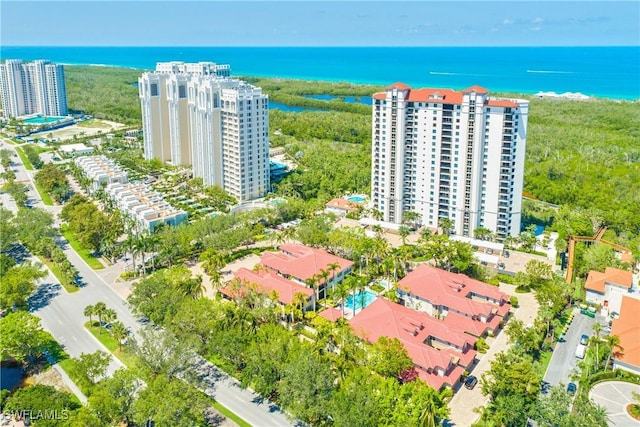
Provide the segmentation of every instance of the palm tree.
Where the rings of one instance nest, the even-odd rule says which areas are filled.
[[[443,234],[449,235],[453,227],[453,222],[450,218],[446,217],[440,217],[438,221],[438,224],[441,229],[442,227]]]
[[[602,333],[603,327],[599,323],[595,323],[591,326],[594,331],[595,335],[591,340],[595,345],[594,366],[594,372],[597,372],[599,369],[599,357],[600,359],[599,350],[599,345],[601,341],[600,336],[601,331]]]
[[[122,342],[127,336],[128,335],[127,330],[125,326],[122,322],[118,321],[112,324],[111,329],[111,334],[118,344],[118,348],[121,349]]]
[[[605,342],[607,346],[608,351],[608,355],[606,363],[603,369],[606,371],[609,364],[612,356],[617,356],[623,352],[624,348],[620,346],[620,340],[619,336],[615,335],[610,335],[605,337]],[[618,351],[614,351],[617,347]],[[613,371],[613,366],[612,369]]]
[[[189,297],[196,299],[202,296],[204,292],[204,286],[202,280],[202,276],[199,275],[194,278],[190,278],[178,284],[179,289],[181,290],[184,296]]]
[[[93,325],[92,318],[93,315],[96,314],[95,311],[95,306],[93,305],[89,305],[85,307],[84,312],[84,316],[89,317],[91,326]]]
[[[407,226],[403,225],[402,224],[399,228],[399,234],[402,240],[402,245],[405,246],[406,244],[406,240],[410,234],[410,230]]]
[[[334,288],[335,296],[340,300],[342,317],[344,318],[345,314],[345,305],[346,299],[349,295],[350,289],[348,284],[346,280]]]
[[[106,304],[103,302],[97,302],[93,307],[93,314],[98,316],[99,320],[99,324],[102,325],[103,321],[103,317],[107,309]]]
[[[299,310],[301,315],[307,300],[307,295],[304,293],[299,291],[295,293],[292,299],[291,303],[294,309],[292,313],[294,321],[295,321],[295,313]]]
[[[353,311],[353,315],[354,317],[356,313],[355,300],[355,292],[359,285],[359,282],[358,277],[350,275],[344,279],[343,284],[351,293],[352,307]],[[343,306],[345,304],[344,300],[343,302]]]
[[[315,295],[313,299],[313,310],[315,313],[316,309],[316,301],[318,297],[317,288],[318,290],[318,276],[314,275],[313,276],[309,278],[305,281],[308,287],[309,287],[314,290]]]
[[[320,285],[324,284],[323,293],[323,297],[326,298],[327,292],[327,285],[329,277],[331,274],[329,270],[327,269],[321,269],[319,273],[317,275],[319,280],[318,287],[320,287]],[[320,280],[321,278],[322,282],[321,284]]]
[[[332,289],[336,284],[334,278],[335,280],[335,272],[339,270],[340,270],[341,266],[338,262],[334,262],[327,265],[327,269],[331,271],[331,277]]]
[[[417,212],[413,211],[408,211],[403,213],[403,223],[408,223],[412,225],[413,229],[414,229],[418,228],[416,226],[419,221],[421,217],[421,214]]]
[[[375,209],[374,208],[371,212],[373,219],[380,221],[382,221],[384,217],[384,215],[382,211]]]

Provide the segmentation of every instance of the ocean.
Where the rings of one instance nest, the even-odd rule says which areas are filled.
[[[460,89],[478,84],[494,92],[536,93],[540,91],[577,92],[591,96],[618,99],[640,99],[640,47],[363,47],[33,47],[1,46],[0,59],[46,59],[65,64],[84,64],[153,69],[156,62],[178,60],[187,62],[208,61],[231,64],[232,75],[289,78],[297,79],[379,84],[385,85],[400,81],[415,87],[437,87]]]

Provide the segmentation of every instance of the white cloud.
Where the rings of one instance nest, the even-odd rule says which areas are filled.
[[[541,27],[539,26],[534,26],[536,27],[531,27],[531,31],[535,31],[534,32],[542,30],[541,29]]]
[[[507,18],[503,21],[503,25],[509,25],[513,24],[513,20]]]
[[[531,23],[538,24],[539,24],[543,22],[543,19],[539,17],[537,17],[531,21],[533,22]]]

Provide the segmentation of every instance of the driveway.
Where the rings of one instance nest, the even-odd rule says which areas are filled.
[[[589,397],[597,404],[606,408],[610,426],[622,426],[627,427],[636,426],[640,426],[640,421],[635,420],[627,413],[626,408],[633,400],[631,394],[633,392],[640,393],[640,385],[617,381],[610,381],[596,384],[589,393]]]
[[[451,414],[447,424],[449,426],[470,426],[478,420],[480,414],[474,413],[474,408],[485,406],[488,401],[488,397],[482,395],[480,383],[475,388],[471,390],[461,387],[455,394],[449,404]],[[515,294],[515,286],[503,284],[501,284],[500,290],[510,295],[517,295],[519,302],[519,307],[511,310],[513,318],[521,320],[525,323],[533,323],[538,311],[538,304],[535,299],[533,293]],[[497,353],[507,350],[510,346],[508,341],[508,337],[503,329],[496,338],[488,338],[487,343],[491,346],[485,355],[479,355],[480,359],[476,366],[471,373],[480,379],[482,374],[490,369],[490,363],[494,360]]]
[[[573,320],[569,327],[562,342],[557,343],[543,380],[554,386],[560,383],[567,384],[571,382],[570,377],[573,370],[577,368],[577,364],[582,360],[575,358],[576,349],[579,344],[581,335],[585,334],[591,337],[594,333],[592,326],[598,319],[602,324],[605,319],[598,315],[594,319],[580,313],[579,309],[575,307]]]

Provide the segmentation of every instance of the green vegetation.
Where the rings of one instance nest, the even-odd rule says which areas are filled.
[[[48,267],[64,288],[68,293],[74,293],[79,291],[79,287],[75,285],[69,283],[61,269],[58,265],[51,261],[46,259],[40,255],[39,259]]]
[[[34,170],[33,166],[22,149],[21,147],[16,147],[15,149],[23,164],[27,170]]]
[[[103,121],[95,119],[91,120],[88,120],[82,121],[78,123],[77,124],[78,127],[97,128],[109,129],[113,126],[112,125]]]
[[[135,368],[135,357],[120,345],[110,332],[105,331],[104,327],[100,326],[98,322],[86,322],[85,326],[97,340],[125,365],[130,369]]]
[[[66,199],[71,190],[66,174],[66,173],[57,166],[51,163],[47,163],[35,174],[35,181],[36,187],[46,205],[53,205],[50,195],[59,203]]]
[[[104,268],[104,265],[87,250],[75,237],[73,231],[63,226],[61,228],[61,233],[65,239],[69,242],[70,246],[75,250],[90,267],[95,270],[99,270]]]
[[[44,165],[39,155],[39,150],[32,145],[28,144],[21,147],[28,160],[28,164],[32,165],[34,169],[39,169]],[[16,150],[20,150],[19,146]],[[27,165],[25,163],[25,168]]]
[[[133,124],[139,124],[141,119],[141,110],[138,94],[138,89],[134,86],[143,71],[123,68],[80,66],[65,66],[65,75],[68,99],[70,109],[92,115],[97,118],[112,120],[120,123]]]

